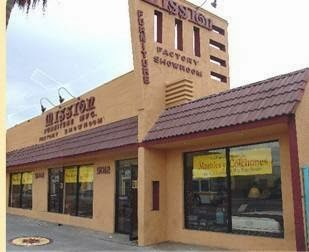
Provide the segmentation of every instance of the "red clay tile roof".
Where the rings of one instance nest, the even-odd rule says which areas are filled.
[[[258,121],[294,113],[297,105],[301,100],[309,75],[309,68],[279,76],[217,94],[213,95],[165,110],[145,137],[144,142],[191,134],[199,132],[208,131],[220,128]]]
[[[138,127],[138,121],[137,117],[131,117],[133,118],[126,119],[105,125],[89,130],[45,143],[31,146],[21,149],[12,151],[7,154],[7,167],[30,163],[58,158],[68,157],[69,156],[92,152],[102,150],[111,149],[138,143],[137,137]]]

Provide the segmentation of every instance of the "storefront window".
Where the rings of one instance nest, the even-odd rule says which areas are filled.
[[[25,172],[23,173],[16,173],[11,175],[11,179],[10,183],[11,189],[9,206],[11,207],[28,209],[32,209],[32,172]]]
[[[224,232],[228,231],[227,214],[227,184],[226,161],[226,155],[225,150],[214,150],[216,151],[203,152],[201,153],[187,154],[186,159],[185,187],[186,207],[186,228],[192,229],[218,231]]]
[[[282,205],[279,148],[279,142],[267,143],[202,152],[191,153],[185,154],[185,228],[192,229],[226,232],[255,235],[282,237],[284,232],[283,225]]]
[[[93,207],[93,167],[89,166],[81,166],[79,169],[79,198],[78,205],[79,203],[78,210],[78,216],[87,217],[92,217]]]
[[[234,148],[230,148],[231,169],[231,182],[232,204],[232,229],[233,233],[250,234],[263,234],[269,236],[283,236],[283,223],[282,206],[281,185],[280,170],[279,145],[276,141],[275,143],[270,143],[255,145]]]
[[[49,211],[54,212],[68,214],[73,216],[88,217],[92,217],[93,213],[93,166],[75,166],[73,167],[69,167],[62,169],[50,169],[49,174]]]
[[[21,205],[21,194],[20,196],[21,188],[21,173],[17,173],[15,174],[11,174],[11,188],[10,203],[10,207],[12,207],[19,208]]]
[[[21,207],[25,209],[32,209],[32,172],[24,172],[26,173],[22,173],[22,190],[21,195],[22,193],[21,202]]]
[[[76,215],[77,205],[77,173],[78,169],[77,167],[74,167],[70,168],[65,168],[64,178],[65,186],[65,203],[64,212],[65,214]]]

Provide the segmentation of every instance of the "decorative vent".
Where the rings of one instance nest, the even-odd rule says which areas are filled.
[[[188,102],[192,100],[194,96],[193,93],[193,82],[189,80],[185,79],[172,83],[166,85],[165,100],[166,108],[181,104]]]

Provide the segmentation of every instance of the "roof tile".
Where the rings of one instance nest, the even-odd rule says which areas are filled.
[[[205,131],[257,121],[294,113],[297,105],[300,101],[303,95],[309,76],[309,68],[282,75],[258,82],[213,95],[165,110],[145,137],[144,142]]]
[[[74,134],[66,137],[41,144],[31,146],[7,153],[7,167],[57,158],[61,158],[74,155],[103,150],[115,148],[132,144],[138,144],[137,135],[137,117],[133,117],[105,125],[83,132]]]

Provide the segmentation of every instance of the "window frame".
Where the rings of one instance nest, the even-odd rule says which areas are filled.
[[[79,182],[79,172],[81,167],[87,166],[91,166],[93,170],[93,176],[94,174],[95,176],[95,168],[94,164],[84,164],[80,165],[74,165],[66,166],[59,168],[49,168],[48,171],[49,171],[48,176],[48,212],[52,213],[61,214],[66,214],[65,211],[66,192],[65,187],[66,187],[65,178],[65,170],[71,168],[75,168],[77,169],[76,180],[76,187],[77,187],[74,193],[74,197],[75,197],[74,201],[74,205],[75,211],[74,209],[74,214],[67,214],[69,215],[77,217],[88,218],[93,218],[93,191],[94,175],[93,177],[92,186],[92,215],[90,216],[85,216],[79,215],[79,207],[80,209],[79,203],[81,182]],[[62,192],[62,200],[63,202],[62,207],[62,211],[57,212],[51,211],[50,210],[50,200],[49,202],[50,196],[50,170],[54,170],[52,169],[62,169],[62,175],[63,173],[62,180],[63,187]]]
[[[163,43],[163,13],[157,10],[155,10],[154,13],[154,41],[157,43]]]
[[[260,232],[255,232],[255,234],[248,233],[248,234],[233,232],[232,224],[232,195],[231,180],[232,174],[231,176],[230,151],[232,148],[247,147],[266,144],[277,143],[279,147],[279,162],[280,160],[280,154],[281,150],[280,145],[280,140],[276,138],[272,140],[238,145],[233,145],[222,147],[206,149],[201,149],[187,152],[183,152],[183,201],[183,206],[184,214],[183,225],[184,229],[188,230],[192,230],[199,231],[198,229],[188,227],[187,222],[187,212],[188,210],[186,206],[186,195],[189,191],[186,191],[186,185],[188,177],[187,159],[188,155],[193,154],[199,155],[201,153],[207,153],[213,151],[224,149],[226,154],[226,172],[227,186],[228,186],[227,190],[228,194],[227,196],[228,200],[227,215],[228,223],[227,221],[228,228],[228,232],[210,230],[199,230],[205,232],[216,232],[232,234],[236,234],[253,236],[262,237],[268,237],[266,233],[265,236],[262,231]],[[283,229],[281,234],[277,236],[272,236],[272,238],[276,238],[283,239],[285,235],[285,230]],[[281,201],[283,202],[283,198],[282,185],[281,186]],[[280,164],[280,178],[282,182],[281,162]],[[282,214],[283,222],[284,224],[284,217]],[[282,203],[282,210],[283,212],[283,205]]]
[[[28,210],[32,210],[33,204],[33,171],[24,171],[22,172],[16,172],[10,173],[10,178],[9,195],[9,199],[8,206],[12,208],[18,208]],[[23,207],[23,190],[24,186],[22,182],[23,176],[24,173],[31,173],[32,177],[31,186],[31,208],[29,208]],[[17,175],[15,174],[20,174],[20,182],[19,187],[20,185],[19,192],[19,202],[18,206],[12,206],[12,179],[13,175]]]
[[[49,168],[48,171],[48,212],[53,213],[63,213],[64,209],[63,208],[64,192],[64,168],[62,167],[60,168]],[[59,204],[59,208],[57,212],[53,211],[50,210],[51,206],[50,205],[50,194],[51,194],[50,190],[50,186],[51,172],[53,170],[61,170],[62,172],[62,177],[60,179],[62,180],[59,182],[63,184],[62,193],[62,209],[60,209],[60,205]],[[60,198],[59,201],[60,203]]]

